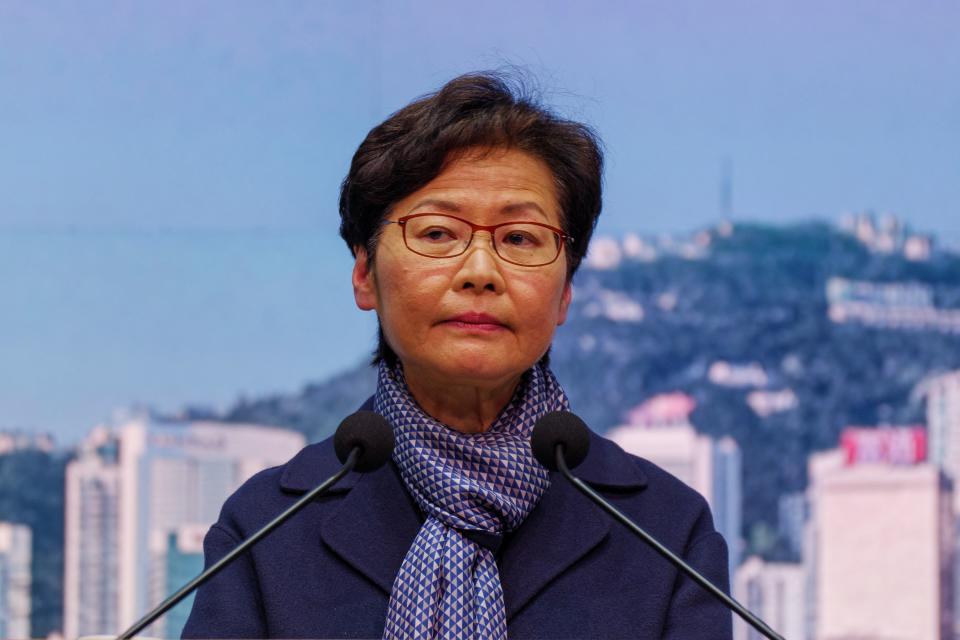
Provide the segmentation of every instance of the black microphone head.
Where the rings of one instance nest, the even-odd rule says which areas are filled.
[[[555,454],[557,444],[564,444],[564,456],[567,466],[571,469],[583,462],[589,452],[589,430],[583,421],[575,414],[565,411],[556,411],[547,414],[540,418],[535,425],[531,438],[531,445],[534,456],[543,466],[553,471],[558,470]]]
[[[390,459],[394,446],[394,435],[390,424],[379,414],[369,411],[361,410],[345,418],[339,426],[334,436],[334,448],[339,461],[345,463],[351,451],[356,447],[360,447],[361,452],[354,469],[360,472],[372,471],[380,467]]]

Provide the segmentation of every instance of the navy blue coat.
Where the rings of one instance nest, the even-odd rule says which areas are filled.
[[[199,589],[183,638],[381,638],[393,580],[424,518],[404,486],[394,463],[372,472],[348,474],[336,488],[307,507]],[[727,609],[582,495],[557,473],[552,473],[550,487],[523,525],[506,537],[497,555],[511,640],[526,638],[654,638],[723,640],[732,637],[731,615]],[[574,472],[721,588],[728,591],[727,548],[721,535],[715,531],[708,505],[698,493],[650,462],[628,454],[608,440],[591,433],[590,453]],[[205,564],[210,565],[340,468],[330,439],[306,447],[285,465],[260,472],[244,484],[225,503],[219,518],[204,540]]]

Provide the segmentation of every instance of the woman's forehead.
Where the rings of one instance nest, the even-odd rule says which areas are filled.
[[[477,154],[462,154],[452,159],[440,174],[424,186],[400,201],[394,211],[401,215],[425,209],[454,214],[497,214],[507,217],[529,217],[559,222],[559,207],[552,173],[544,162],[524,152],[513,150],[504,150]]]

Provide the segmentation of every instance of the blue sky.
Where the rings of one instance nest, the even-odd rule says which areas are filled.
[[[364,134],[391,112],[460,72],[517,63],[539,79],[549,104],[596,127],[607,147],[605,207],[599,232],[683,232],[717,222],[721,162],[732,160],[735,218],[785,222],[862,210],[891,211],[918,229],[960,244],[960,4],[953,1],[792,3],[761,1],[563,2],[23,2],[0,2],[0,248],[0,300],[8,307],[0,317],[0,426],[43,427],[72,438],[117,407],[136,400],[171,408],[188,401],[226,405],[241,392],[289,391],[361,359],[370,347],[371,320],[349,304],[349,257],[336,238],[338,186]],[[247,236],[202,235],[210,232],[253,233]],[[175,233],[152,241],[155,230]]]
[[[551,103],[596,125],[608,147],[607,205],[601,229],[655,231],[688,229],[715,221],[721,161],[729,156],[733,163],[735,212],[744,217],[783,220],[869,208],[893,211],[919,227],[958,237],[960,181],[960,6],[955,2],[679,2],[420,2],[326,2],[2,3],[0,13],[0,225],[55,227],[263,227],[331,229],[338,185],[353,150],[370,127],[392,111],[459,72],[511,62],[527,66],[553,93]]]

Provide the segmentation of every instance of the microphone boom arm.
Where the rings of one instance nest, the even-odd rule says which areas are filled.
[[[557,443],[555,449],[556,466],[559,471],[579,490],[619,522],[628,528],[667,560],[702,587],[720,600],[764,636],[773,640],[785,640],[757,617],[713,584],[683,560],[655,539],[581,480],[572,474],[566,463],[563,443]]]

